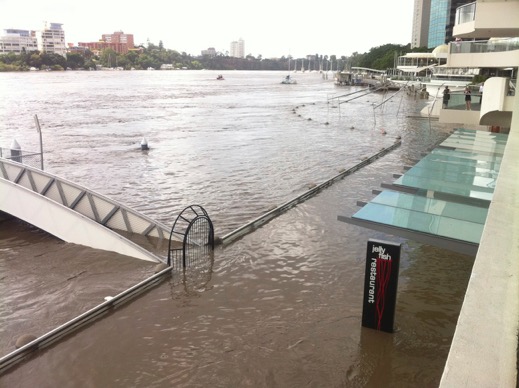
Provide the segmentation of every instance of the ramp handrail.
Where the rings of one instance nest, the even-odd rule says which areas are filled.
[[[24,187],[74,211],[112,230],[127,239],[132,236],[140,236],[146,238],[146,247],[156,251],[159,255],[162,261],[165,261],[166,248],[161,245],[169,235],[169,228],[162,224],[136,211],[98,193],[50,173],[15,162],[0,158],[0,178]]]

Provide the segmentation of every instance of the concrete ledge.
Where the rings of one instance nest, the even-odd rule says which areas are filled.
[[[439,387],[515,387],[517,379],[517,353],[519,320],[519,164],[516,159],[519,154],[519,98],[515,98],[514,113],[508,142],[505,151],[493,198],[489,210],[475,262],[442,378]]]

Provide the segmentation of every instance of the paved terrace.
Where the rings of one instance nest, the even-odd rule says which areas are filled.
[[[519,131],[519,98],[515,98],[511,130],[503,158],[492,201],[488,213],[475,262],[442,378],[440,387],[515,387],[517,380],[517,353],[519,321]]]

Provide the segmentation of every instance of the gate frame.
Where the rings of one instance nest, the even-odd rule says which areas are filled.
[[[212,250],[214,250],[215,243],[214,236],[214,227],[212,222],[206,210],[202,206],[198,205],[190,205],[183,209],[181,213],[177,217],[171,229],[169,240],[168,249],[167,265],[170,267],[172,266],[171,257],[172,247],[171,249],[172,241],[172,237],[174,233],[183,236],[182,243],[182,262],[183,268],[186,268],[186,254],[188,238],[189,233],[192,227],[198,220],[203,219],[207,220],[209,226],[209,230],[208,243],[211,247]],[[189,223],[184,233],[179,232],[174,230],[179,220],[185,221]],[[191,220],[185,217],[184,218],[184,213],[190,209],[196,216]]]

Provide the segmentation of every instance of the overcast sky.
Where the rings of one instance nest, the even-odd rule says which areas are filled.
[[[196,55],[210,46],[223,53],[230,51],[230,43],[241,38],[245,43],[245,54],[261,55],[265,58],[286,56],[301,57],[311,54],[328,55],[349,55],[354,52],[364,53],[373,47],[388,43],[405,44],[411,42],[412,19],[414,0],[389,1],[385,0],[367,0],[360,2],[347,1],[267,0],[254,1],[240,0],[152,0],[146,1],[94,0],[81,1],[67,0],[0,0],[0,29],[12,28],[41,30],[45,21],[63,24],[67,43],[98,41],[103,34],[121,31],[134,35],[135,44],[150,42],[158,45],[161,40],[165,48]]]

